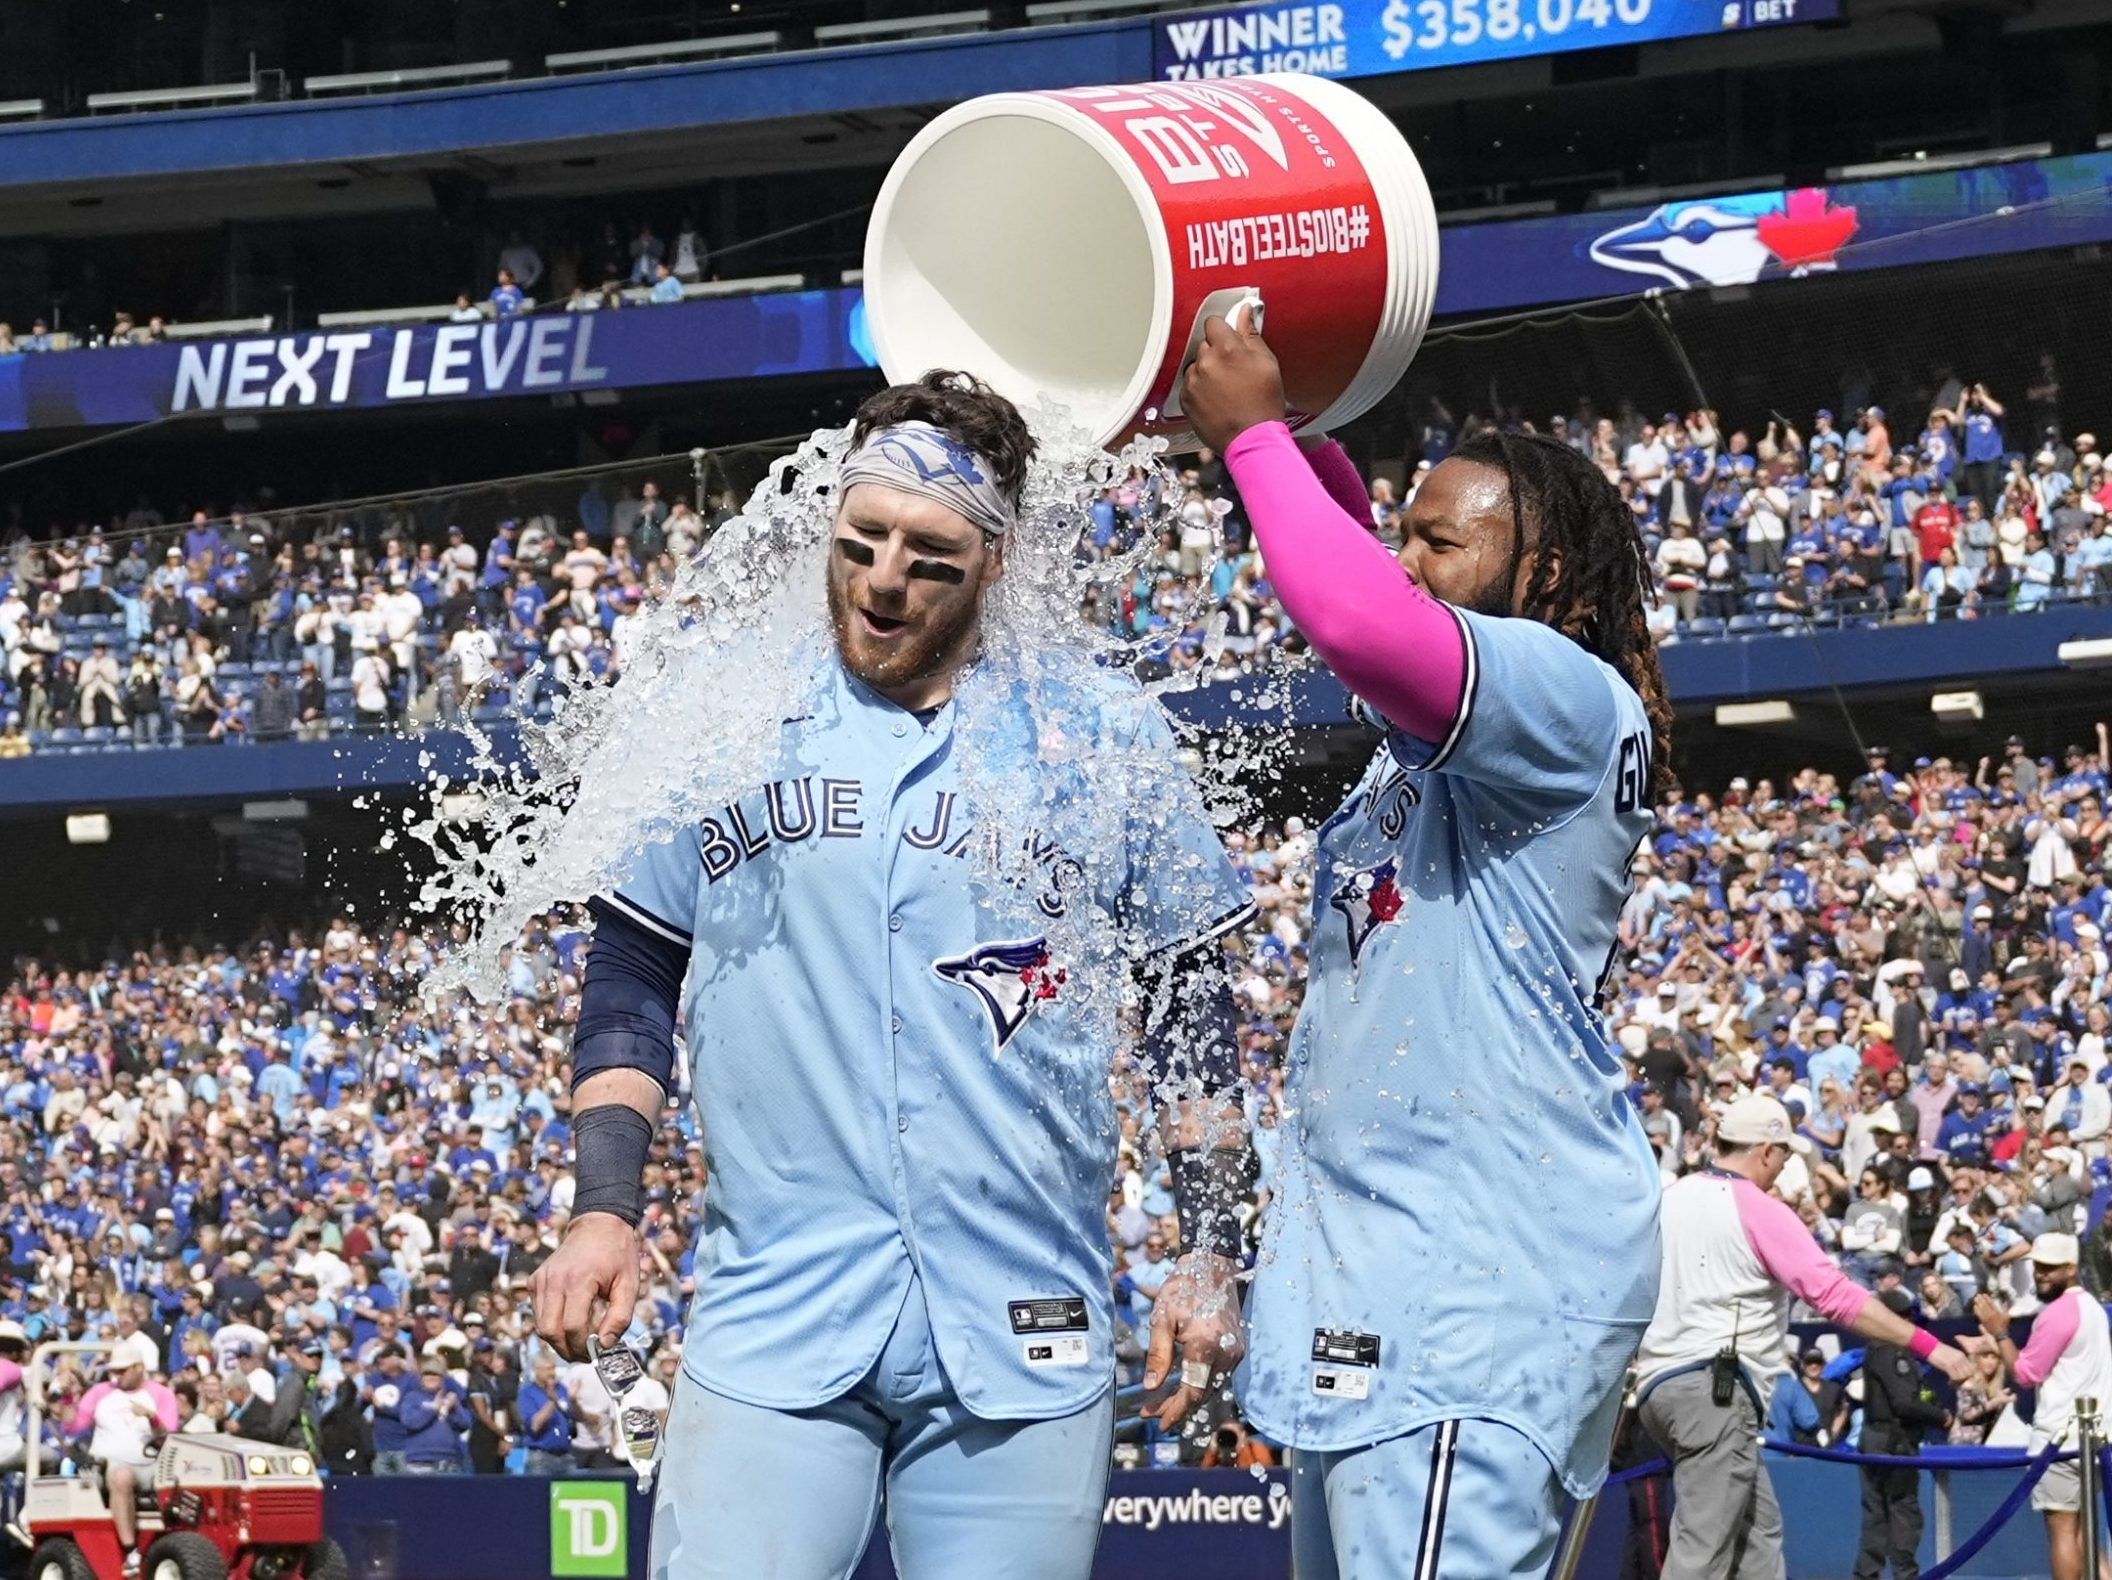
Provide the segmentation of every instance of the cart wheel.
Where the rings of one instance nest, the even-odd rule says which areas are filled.
[[[142,1580],[227,1580],[228,1570],[220,1551],[211,1540],[195,1532],[175,1532],[160,1537],[148,1548],[144,1559]]]
[[[30,1580],[95,1580],[94,1572],[85,1555],[75,1542],[67,1538],[55,1537],[40,1542],[33,1551],[28,1574]]]
[[[301,1580],[350,1580],[349,1564],[344,1549],[334,1540],[327,1537],[307,1548],[301,1571]]]

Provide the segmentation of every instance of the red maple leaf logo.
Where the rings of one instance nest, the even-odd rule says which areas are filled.
[[[1834,206],[1824,188],[1805,188],[1788,193],[1785,210],[1762,216],[1755,225],[1760,241],[1792,270],[1834,266],[1838,252],[1858,230],[1857,211],[1853,206]]]
[[[1056,999],[1060,989],[1068,980],[1067,969],[1050,969],[1048,952],[1044,949],[1035,963],[1022,969],[1019,974],[1034,1000],[1047,1001]]]
[[[1375,923],[1390,922],[1398,916],[1403,903],[1401,894],[1392,876],[1388,874],[1373,885],[1369,895],[1370,914]]]

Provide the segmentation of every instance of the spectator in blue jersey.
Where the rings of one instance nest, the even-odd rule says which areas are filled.
[[[500,268],[497,274],[497,283],[488,296],[496,317],[501,320],[513,318],[524,311],[526,296],[516,282],[510,269]]]
[[[1958,1083],[1954,1105],[1939,1127],[1936,1146],[1949,1166],[1984,1167],[1988,1159],[1988,1146],[1991,1115],[1983,1108],[1983,1088],[1976,1082]]]
[[[1960,463],[1956,432],[1952,426],[1952,412],[1938,407],[1929,414],[1929,423],[1916,444],[1924,463],[1940,484],[1948,487]]]
[[[654,264],[654,276],[648,299],[655,304],[680,303],[684,298],[683,282],[677,278],[665,260]]]
[[[1989,393],[1984,384],[1976,382],[1963,392],[1954,419],[1963,432],[1962,464],[1959,479],[1961,492],[1977,500],[1984,512],[1991,513],[2000,497],[2002,465],[2005,451],[2001,422],[2006,408]]]
[[[554,1354],[546,1349],[538,1351],[531,1378],[521,1384],[515,1408],[526,1453],[526,1469],[529,1476],[569,1476],[573,1470],[573,1406],[570,1394],[559,1379]]]

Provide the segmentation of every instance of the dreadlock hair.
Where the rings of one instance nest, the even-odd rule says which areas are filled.
[[[1631,510],[1593,462],[1561,441],[1545,436],[1490,428],[1462,441],[1451,454],[1500,470],[1506,477],[1515,530],[1504,586],[1512,586],[1530,540],[1540,549],[1522,599],[1521,614],[1557,629],[1619,672],[1641,698],[1652,729],[1652,795],[1661,799],[1677,787],[1670,765],[1672,709],[1646,616],[1656,597],[1647,551]]]

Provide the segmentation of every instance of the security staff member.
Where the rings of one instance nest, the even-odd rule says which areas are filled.
[[[1868,1346],[1863,1364],[1864,1420],[1859,1446],[1863,1454],[1910,1457],[1918,1455],[1926,1429],[1947,1424],[1948,1412],[1923,1398],[1921,1365],[1908,1348],[1881,1341]],[[1918,1550],[1923,1528],[1918,1470],[1908,1466],[1862,1466],[1862,1545],[1855,1569],[1855,1580],[1880,1580],[1889,1558],[1895,1580],[1918,1580]],[[1912,1309],[1910,1300],[1903,1290],[1890,1289],[1877,1296],[1887,1309],[1904,1319]]]
[[[1786,1327],[1791,1296],[1804,1300],[1826,1318],[1872,1340],[1905,1347],[1960,1381],[1970,1368],[1965,1355],[1916,1327],[1845,1277],[1787,1205],[1770,1193],[1798,1142],[1788,1112],[1774,1098],[1754,1093],[1732,1103],[1715,1123],[1713,1166],[1676,1181],[1663,1195],[1662,1271],[1658,1300],[1636,1363],[1641,1424],[1664,1446],[1673,1463],[1674,1511],[1662,1580],[1784,1580],[1781,1516],[1757,1447],[1768,1395],[1787,1370]]]

